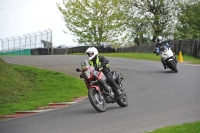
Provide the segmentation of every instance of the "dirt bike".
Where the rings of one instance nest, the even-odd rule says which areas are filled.
[[[161,60],[167,67],[167,68],[171,69],[171,70],[176,72],[177,74],[178,71],[177,66],[177,62],[176,58],[171,49],[171,46],[169,45],[164,45],[166,46],[161,46],[160,48],[160,52]],[[158,52],[157,54],[159,54]]]
[[[120,89],[117,90],[120,92],[120,96],[119,99],[116,100],[115,98],[115,94],[113,93],[112,89],[108,83],[106,77],[101,70],[96,70],[95,67],[89,65],[88,61],[86,59],[85,61],[81,63],[81,71],[78,67],[76,70],[78,72],[82,72],[82,73],[79,78],[83,78],[88,90],[88,97],[90,102],[95,109],[99,112],[104,112],[106,109],[106,103],[114,103],[116,102],[119,106],[124,107],[125,107],[128,105],[128,101],[127,96],[125,91],[122,87],[122,82],[124,79],[120,72],[115,71],[115,70],[111,72],[113,76],[114,81],[120,86]],[[99,66],[98,69],[101,69],[102,67],[103,66]]]

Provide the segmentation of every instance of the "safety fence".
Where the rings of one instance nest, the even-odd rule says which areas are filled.
[[[190,55],[195,57],[200,58],[200,40],[173,40],[168,42],[172,45],[172,49],[177,55],[181,50],[182,54],[185,54]],[[157,42],[151,42],[147,44],[136,45],[138,46],[125,47],[121,47],[116,49],[111,48],[95,47],[98,49],[99,53],[133,53],[135,52],[140,53],[153,53],[155,51],[156,43]],[[85,51],[89,46],[81,46],[79,47],[69,48],[67,52],[67,54],[76,53],[84,53]],[[54,54],[56,54],[55,52]]]
[[[52,30],[48,29],[48,30],[41,31],[33,33],[26,34],[24,35],[18,36],[2,39],[0,39],[0,55],[14,54],[14,55],[18,54],[19,55],[30,55],[31,53],[31,49],[44,48],[44,42],[47,42],[52,43]]]
[[[51,54],[56,55],[60,55],[78,53],[84,53],[89,46],[83,46],[68,48],[54,48],[54,50],[50,45],[52,46],[51,39],[53,38],[46,36],[46,40],[48,41],[41,40],[45,38],[43,38],[35,37],[36,39],[39,38],[40,41],[40,42],[35,41],[35,43],[29,43],[32,45],[24,45],[23,49],[18,49],[17,51],[16,45],[12,45],[12,46],[16,46],[11,50],[9,45],[9,49],[6,49],[8,51],[5,51],[5,46],[4,48],[4,51],[0,51],[0,55],[49,55]],[[172,46],[172,50],[177,54],[181,51],[183,55],[184,54],[190,55],[195,57],[200,58],[200,40],[173,40],[169,42]],[[115,49],[112,48],[96,47],[98,49],[99,53],[129,53],[127,52],[132,53],[136,52],[139,53],[153,53],[155,50],[156,43],[155,42],[151,42],[151,43],[134,46],[128,47],[122,47]],[[27,40],[33,40],[30,38],[28,39],[24,39]]]
[[[172,48],[173,51],[177,54],[178,54],[180,50],[181,51],[183,55],[184,54],[190,55],[195,57],[200,58],[200,40],[173,40],[168,42],[171,44]],[[125,53],[129,52],[134,53],[132,52],[145,53],[151,53],[155,51],[156,43],[154,42],[150,42],[152,43],[145,44],[129,47],[125,47],[117,48],[115,52],[121,53]]]
[[[195,57],[200,58],[200,40],[173,40],[175,41],[171,41],[173,42],[171,43],[173,47],[172,47],[174,52],[177,54],[180,52],[178,51],[181,51],[183,55],[184,54],[190,55]]]

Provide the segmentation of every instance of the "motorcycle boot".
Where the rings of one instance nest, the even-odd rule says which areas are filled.
[[[115,101],[117,98],[117,101],[120,97],[120,94],[118,90],[119,89],[120,89],[119,85],[117,85],[115,81],[114,81],[111,73],[109,72],[105,74],[105,75],[107,79],[107,81],[111,87],[115,95]]]
[[[161,61],[163,65],[165,70],[167,68],[166,64],[161,60]]]
[[[119,100],[122,96],[120,91],[118,89],[115,96],[115,100]]]
[[[117,84],[116,83],[117,89],[117,91],[115,93],[115,100],[119,100],[122,96],[122,92],[120,91],[121,87]]]

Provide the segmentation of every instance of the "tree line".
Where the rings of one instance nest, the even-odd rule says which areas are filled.
[[[200,38],[200,0],[63,0],[63,3],[57,3],[57,6],[63,17],[66,27],[75,37],[75,41],[81,45],[92,46],[100,46],[104,42],[111,43],[113,47],[131,46],[138,45],[151,42],[155,42],[156,37],[160,35],[164,37],[166,40],[181,39],[196,39]],[[68,34],[65,30],[64,32]]]

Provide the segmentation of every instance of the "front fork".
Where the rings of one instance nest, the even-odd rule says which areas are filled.
[[[100,86],[99,82],[97,80],[97,86],[95,88],[98,92],[99,96],[99,100],[102,101],[103,100],[102,96],[103,97],[101,93]]]

